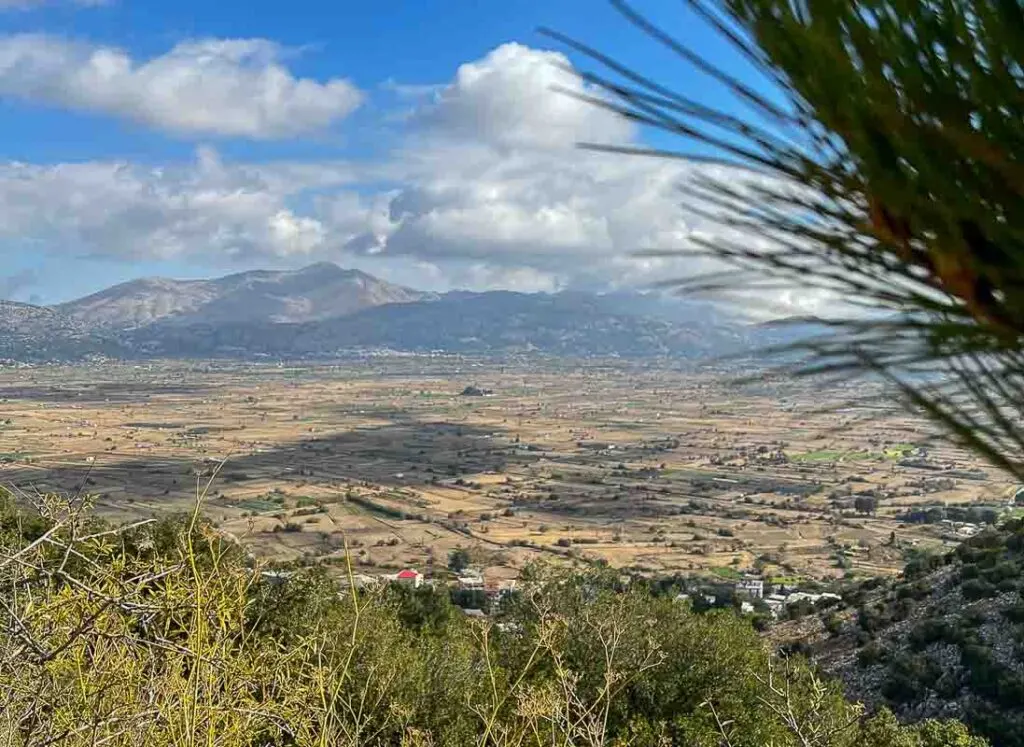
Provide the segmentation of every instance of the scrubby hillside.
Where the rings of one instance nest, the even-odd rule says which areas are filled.
[[[1024,521],[1014,519],[998,529],[987,530],[945,555],[922,556],[909,563],[903,576],[893,583],[869,582],[846,593],[847,609],[786,625],[776,633],[784,639],[810,641],[814,655],[825,670],[843,678],[849,695],[873,707],[890,706],[901,719],[945,717],[962,719],[997,744],[1015,747],[1024,743]]]
[[[50,308],[0,300],[0,359],[14,359],[31,362],[76,359],[97,355],[110,356],[120,356],[126,353],[125,348],[113,337],[90,330],[87,326],[72,318]]]
[[[357,348],[383,348],[420,352],[436,350],[474,354],[529,352],[576,356],[599,355],[634,357],[666,356],[707,357],[744,348],[742,331],[734,328],[689,325],[623,313],[617,306],[598,296],[583,294],[527,294],[506,292],[450,293],[430,301],[383,305],[332,319],[301,325],[263,324],[156,325],[139,330],[126,337],[135,348],[154,354],[173,356],[236,355],[255,354],[290,357],[326,355]]]
[[[799,662],[771,657],[748,623],[730,612],[698,614],[671,598],[620,585],[617,575],[596,571],[575,575],[540,570],[487,623],[465,618],[449,601],[444,588],[386,587],[375,592],[354,594],[320,568],[265,575],[235,542],[193,516],[116,529],[94,522],[77,505],[42,498],[43,515],[20,514],[8,500],[0,504],[0,743],[7,745],[371,745],[586,745],[782,747],[982,747],[955,721],[900,727],[888,712],[869,718]]]

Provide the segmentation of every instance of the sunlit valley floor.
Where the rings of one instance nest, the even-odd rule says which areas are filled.
[[[832,386],[766,377],[762,383],[740,385],[735,370],[657,368],[627,363],[478,360],[452,357],[398,356],[319,366],[183,363],[20,368],[0,371],[0,481],[28,493],[52,491],[92,493],[101,514],[126,519],[189,509],[209,481],[203,511],[265,559],[342,565],[347,546],[361,574],[388,574],[409,566],[427,574],[461,545],[489,579],[511,579],[532,559],[602,563],[647,574],[700,573],[730,581],[752,570],[767,579],[872,576],[900,571],[910,553],[955,543],[995,517],[1013,511],[1013,483],[972,456],[935,437],[925,422],[908,417],[873,385]]]

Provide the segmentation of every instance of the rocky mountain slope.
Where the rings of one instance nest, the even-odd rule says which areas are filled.
[[[378,306],[329,320],[304,324],[224,324],[156,325],[134,331],[127,338],[133,347],[154,355],[192,356],[231,355],[246,352],[269,356],[306,356],[327,355],[353,349],[382,348],[417,352],[440,351],[468,353],[537,352],[556,355],[653,356],[706,357],[742,347],[744,337],[737,329],[723,326],[683,324],[623,313],[600,297],[586,294],[526,294],[506,292],[471,293],[457,292],[431,300]]]
[[[54,309],[0,300],[0,359],[31,361],[40,361],[84,358],[92,355],[123,356],[130,353],[114,336],[98,333],[85,324]]]
[[[533,351],[552,355],[704,358],[748,352],[776,342],[777,333],[739,321],[709,304],[671,299],[658,294],[565,292],[559,293],[467,292],[425,293],[389,283],[357,271],[322,262],[296,271],[251,271],[209,280],[139,279],[49,309],[9,303],[5,327],[0,327],[0,356],[24,360],[75,359],[96,354],[130,358],[161,356],[194,357],[325,357],[357,350],[441,351],[480,354]]]
[[[343,269],[331,263],[320,263],[295,271],[250,271],[210,280],[174,280],[163,278],[146,278],[127,282],[57,307],[58,311],[85,324],[112,329],[130,329],[155,324],[299,323],[333,318],[379,305],[422,300],[430,295],[383,281],[360,271]]]
[[[891,582],[871,581],[844,594],[847,607],[782,625],[773,635],[782,640],[800,641],[824,670],[843,679],[850,696],[872,707],[889,706],[904,720],[937,717],[961,719],[996,745],[1021,747],[1024,742],[1024,520],[1011,520],[999,529],[988,530],[962,543],[956,550],[945,555],[921,556],[909,563],[902,578]]]

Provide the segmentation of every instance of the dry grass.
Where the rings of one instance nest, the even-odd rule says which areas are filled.
[[[65,491],[83,487],[99,495],[98,511],[124,520],[188,508],[194,499],[191,485],[221,460],[228,460],[207,502],[206,513],[265,557],[283,560],[341,557],[341,532],[347,533],[359,568],[369,572],[444,561],[456,545],[501,555],[500,565],[513,570],[537,556],[567,556],[558,540],[571,539],[573,555],[656,572],[749,566],[769,554],[774,565],[812,576],[836,575],[835,548],[849,545],[853,568],[872,573],[900,568],[902,556],[885,550],[892,530],[906,547],[942,544],[938,529],[899,523],[892,516],[909,506],[942,503],[1004,502],[1012,483],[991,469],[986,480],[958,477],[951,487],[925,494],[919,485],[943,473],[898,466],[892,448],[927,443],[930,434],[923,422],[874,406],[881,400],[872,390],[813,391],[804,383],[779,382],[744,391],[730,386],[725,375],[603,367],[598,369],[523,367],[397,359],[381,362],[291,370],[273,366],[104,366],[0,371],[0,396],[9,425],[0,426],[0,481],[24,487]],[[861,517],[834,508],[830,492],[875,489],[884,494],[877,517]],[[943,444],[934,444],[931,456],[962,471],[981,467],[973,457]],[[459,397],[470,382],[496,390],[494,398]],[[868,404],[823,415],[821,407],[859,397]],[[791,460],[775,464],[757,450],[784,452]],[[804,497],[779,492],[784,485],[806,488]]]

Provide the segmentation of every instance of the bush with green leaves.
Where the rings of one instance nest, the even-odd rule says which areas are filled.
[[[882,692],[861,690],[861,696],[893,707],[899,715],[960,712],[966,724],[999,745],[1024,747],[1024,678],[1019,673],[1021,644],[1024,639],[1024,610],[1020,599],[1021,573],[1024,568],[1024,521],[1013,519],[968,539],[946,554],[913,555],[903,576],[893,587],[879,586],[874,595],[864,594],[857,616],[859,649],[855,658],[864,682],[884,681]],[[909,625],[893,624],[910,617]]]
[[[622,586],[617,574],[598,569],[579,574],[547,567],[530,568],[520,589],[491,621],[471,621],[452,607],[445,591],[391,586],[363,594],[315,569],[268,573],[231,540],[194,515],[117,529],[94,522],[83,504],[48,498],[35,514],[16,511],[8,501],[0,509],[0,742],[7,745],[257,745],[640,745],[830,745],[903,743],[939,747],[984,744],[954,723],[901,728],[884,712],[870,719],[801,661],[775,658],[745,620],[728,610],[696,614],[672,598]],[[933,732],[942,739],[922,742]]]
[[[462,547],[457,547],[449,553],[448,564],[448,569],[455,573],[460,573],[466,569],[471,564],[471,557],[469,551]]]

